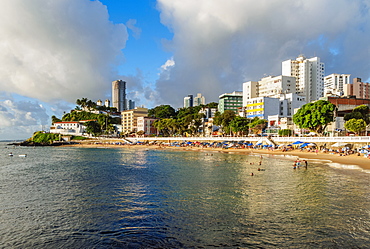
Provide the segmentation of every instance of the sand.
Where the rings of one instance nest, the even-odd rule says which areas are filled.
[[[143,149],[162,149],[192,151],[201,151],[207,153],[228,153],[247,154],[251,154],[255,153],[268,155],[272,157],[275,156],[280,159],[293,160],[297,158],[303,159],[314,160],[323,160],[330,161],[334,163],[349,165],[355,165],[365,170],[370,170],[370,159],[366,158],[362,154],[359,156],[355,154],[344,156],[340,156],[339,154],[335,154],[319,152],[318,153],[295,150],[284,152],[280,150],[275,150],[273,151],[265,149],[236,149],[232,148],[226,149],[219,148],[191,147],[193,146],[185,147],[164,146],[152,145],[117,145],[109,143],[96,143],[92,141],[83,141],[79,143],[71,145],[62,145],[65,146],[77,147],[94,148],[120,148]]]

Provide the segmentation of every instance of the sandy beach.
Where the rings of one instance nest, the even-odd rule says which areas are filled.
[[[74,147],[97,148],[119,148],[142,149],[163,149],[174,150],[195,151],[199,151],[207,153],[223,153],[248,154],[263,154],[271,156],[275,156],[280,159],[293,160],[294,158],[307,159],[308,161],[313,160],[327,160],[336,163],[348,165],[355,165],[360,167],[366,170],[370,170],[370,159],[366,158],[362,154],[359,156],[355,154],[344,156],[340,156],[339,154],[325,153],[319,151],[318,153],[313,152],[309,152],[297,150],[291,150],[286,152],[282,152],[281,150],[254,149],[244,148],[246,149],[239,149],[231,148],[227,149],[206,147],[197,147],[193,146],[183,147],[151,145],[118,145],[107,142],[105,143],[97,143],[93,141],[83,141],[76,144],[68,145],[62,145],[65,146]]]

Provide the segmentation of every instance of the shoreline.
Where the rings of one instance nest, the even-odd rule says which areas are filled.
[[[363,170],[370,170],[370,159],[366,158],[362,155],[358,156],[355,154],[344,156],[340,156],[337,154],[324,153],[320,151],[316,154],[315,152],[303,152],[296,150],[294,150],[283,152],[280,150],[275,150],[273,151],[265,149],[250,149],[246,148],[242,149],[229,148],[231,149],[214,148],[190,147],[174,147],[155,145],[118,145],[106,143],[100,144],[95,144],[91,141],[86,141],[75,144],[63,145],[61,146],[63,147],[96,148],[120,148],[143,149],[149,149],[156,150],[160,149],[171,150],[177,150],[190,151],[222,153],[239,154],[245,155],[256,154],[263,154],[271,156],[271,157],[276,156],[280,159],[293,160],[294,157],[302,159],[312,160],[327,161],[331,161],[332,163],[336,163],[346,165],[354,165],[359,167]]]

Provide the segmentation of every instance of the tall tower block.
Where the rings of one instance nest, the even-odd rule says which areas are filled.
[[[117,108],[117,112],[121,112],[127,109],[126,102],[126,82],[122,80],[117,80],[112,82],[112,102],[113,107]]]

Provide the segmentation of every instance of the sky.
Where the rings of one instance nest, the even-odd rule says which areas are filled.
[[[294,58],[303,53],[307,58],[318,56],[325,65],[325,76],[332,73],[351,74],[351,78],[360,77],[365,82],[370,82],[370,0],[185,0],[6,0],[1,3],[0,20],[0,140],[28,139],[36,131],[50,128],[52,115],[59,117],[74,108],[76,100],[85,97],[94,101],[111,99],[111,82],[120,79],[127,81],[127,97],[135,101],[137,106],[151,108],[166,103],[176,108],[182,107],[184,96],[200,93],[205,96],[207,102],[218,102],[218,96],[224,93],[242,90],[242,82],[257,81],[265,76],[281,74],[281,61]]]

